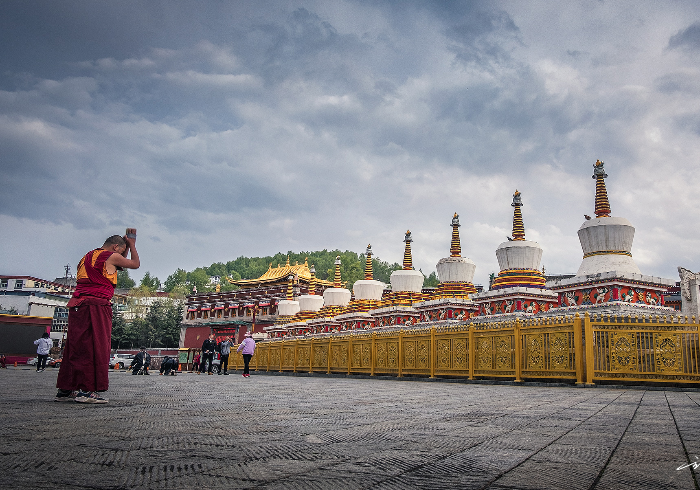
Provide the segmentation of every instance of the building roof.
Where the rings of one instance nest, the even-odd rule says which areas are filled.
[[[287,263],[283,266],[278,265],[274,269],[270,263],[268,270],[263,275],[256,279],[249,279],[234,281],[228,281],[242,288],[247,288],[260,286],[266,284],[271,284],[285,282],[290,275],[294,276],[303,282],[311,282],[312,275],[308,265],[308,260],[305,260],[304,264],[300,264],[290,265],[287,258]],[[321,285],[331,286],[332,282],[314,278],[316,284]]]

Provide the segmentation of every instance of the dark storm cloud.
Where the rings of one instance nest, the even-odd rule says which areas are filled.
[[[528,236],[542,239],[547,269],[575,270],[580,257],[575,231],[592,205],[591,164],[599,157],[610,166],[609,191],[616,210],[644,228],[667,218],[664,201],[683,199],[683,189],[697,180],[692,172],[678,178],[666,161],[692,162],[697,141],[697,72],[669,48],[694,46],[688,11],[646,7],[644,13],[611,3],[552,6],[546,2],[298,1],[176,2],[4,2],[0,4],[0,41],[6,46],[0,80],[0,168],[5,186],[0,197],[0,222],[7,230],[82,230],[103,235],[108,228],[141,222],[155,238],[143,256],[162,261],[162,279],[178,267],[196,266],[231,258],[290,249],[357,248],[372,242],[382,259],[400,261],[406,227],[416,234],[414,262],[428,273],[449,248],[449,219],[456,210],[463,216],[464,244],[483,279],[496,266],[493,250],[510,230],[512,193],[517,187],[526,196]],[[676,229],[642,251],[639,259],[657,267],[654,252],[675,243],[696,243],[697,237],[679,241]],[[650,203],[654,213],[641,213],[638,202]],[[655,13],[653,28],[640,21]],[[655,171],[665,183],[648,180]],[[40,203],[24,197],[41,196]],[[656,189],[651,197],[641,190]]]
[[[696,22],[685,29],[672,36],[669,40],[668,44],[668,48],[673,49],[680,48],[696,52],[700,50],[700,22]]]

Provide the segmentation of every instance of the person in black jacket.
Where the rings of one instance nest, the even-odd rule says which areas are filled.
[[[178,363],[177,359],[173,357],[165,356],[161,364],[160,371],[160,375],[170,375],[175,376],[175,373],[178,369]]]
[[[204,341],[202,347],[202,354],[200,362],[200,373],[203,373],[208,361],[208,374],[212,376],[213,360],[214,354],[216,350],[217,346],[214,334],[210,334],[209,338]]]
[[[131,363],[132,375],[136,375],[141,374],[148,375],[148,369],[150,366],[151,361],[151,357],[146,351],[146,347],[141,347],[139,352],[134,358]]]

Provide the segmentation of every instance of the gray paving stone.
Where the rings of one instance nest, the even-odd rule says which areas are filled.
[[[36,372],[12,368],[0,371],[0,438],[0,487],[15,489],[160,489],[227,488],[341,489],[472,488],[509,489],[608,488],[695,488],[698,470],[677,468],[700,454],[700,392],[616,387],[582,388],[534,385],[516,386],[343,377],[267,375],[255,372],[248,380],[238,376],[200,376],[184,373],[174,377],[136,377],[112,371],[108,406],[88,406],[75,403],[53,403],[56,371]]]

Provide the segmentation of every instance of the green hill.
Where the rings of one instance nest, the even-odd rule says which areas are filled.
[[[365,255],[349,251],[342,252],[338,250],[324,251],[278,253],[273,256],[259,257],[239,257],[226,263],[218,262],[206,267],[201,267],[189,272],[182,269],[178,269],[166,279],[163,285],[165,291],[178,294],[189,294],[195,286],[199,292],[215,291],[215,285],[211,284],[210,278],[216,276],[221,278],[221,291],[229,291],[237,288],[223,279],[227,277],[233,280],[246,279],[256,279],[266,272],[270,266],[284,265],[289,257],[290,264],[301,263],[308,259],[308,263],[315,266],[316,278],[333,281],[334,275],[334,262],[337,255],[341,257],[341,273],[342,279],[348,289],[352,289],[354,282],[363,278],[365,265]],[[373,258],[373,265],[374,279],[384,282],[389,284],[391,272],[402,268],[397,262],[392,264]],[[430,286],[438,285],[434,271],[426,278],[425,285]]]

